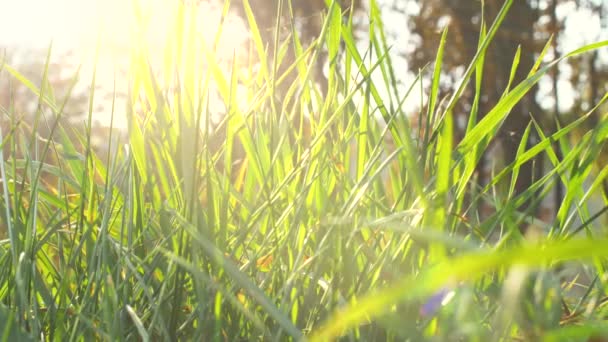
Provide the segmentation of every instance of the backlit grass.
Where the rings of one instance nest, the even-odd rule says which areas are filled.
[[[530,148],[521,147],[515,162],[496,172],[484,189],[475,185],[475,167],[510,110],[560,60],[607,46],[608,41],[587,45],[554,62],[542,63],[544,53],[524,81],[513,85],[483,118],[472,113],[465,137],[454,141],[454,109],[469,81],[478,83],[483,74],[484,53],[513,1],[506,1],[495,22],[485,24],[477,53],[450,98],[439,98],[440,69],[449,33],[443,33],[435,62],[424,72],[432,77],[424,120],[414,127],[401,105],[420,86],[416,84],[405,94],[397,92],[395,71],[384,38],[378,8],[372,0],[370,49],[379,57],[370,63],[367,52],[357,50],[350,25],[343,19],[337,2],[330,2],[320,38],[307,47],[294,35],[270,57],[249,10],[247,18],[253,34],[250,65],[220,66],[211,42],[201,39],[187,5],[176,2],[160,72],[150,66],[145,44],[132,46],[128,106],[114,108],[115,115],[128,115],[127,137],[112,129],[103,152],[92,147],[92,118],[95,106],[95,74],[91,78],[87,124],[80,128],[58,124],[67,98],[55,98],[45,76],[41,84],[33,84],[9,64],[1,67],[30,90],[40,104],[33,122],[25,123],[14,109],[4,108],[1,217],[5,239],[0,242],[0,309],[5,339],[94,340],[318,340],[529,340],[584,341],[593,336],[608,336],[605,314],[605,264],[608,241],[599,215],[586,209],[592,194],[600,194],[608,169],[594,170],[594,164],[608,135],[608,122],[605,118],[574,145],[568,135],[601,105],[549,136],[533,125],[523,135],[538,129],[541,140]],[[567,193],[552,223],[535,221],[518,210],[525,201],[546,196],[560,179]],[[544,155],[553,166],[525,192],[515,196],[509,191],[520,166],[537,155]],[[328,93],[323,95],[311,74],[314,63],[323,50],[329,54]],[[219,122],[213,122],[209,104],[212,91],[218,92],[226,111]],[[278,68],[287,47],[297,52],[292,68]],[[518,227],[533,224],[536,236],[523,237]],[[439,291],[446,294],[430,311],[423,310]],[[556,158],[555,141],[564,146],[562,159]],[[489,215],[479,215],[481,202],[492,209]],[[372,73],[381,74],[384,85],[373,82]],[[37,135],[41,126],[49,132],[45,138]],[[296,78],[280,74],[279,69],[295,73]],[[586,190],[581,186],[586,179],[593,185]]]

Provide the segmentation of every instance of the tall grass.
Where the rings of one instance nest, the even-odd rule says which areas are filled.
[[[607,46],[608,41],[589,45],[544,65],[542,55],[525,80],[512,86],[490,112],[479,120],[473,111],[465,137],[455,145],[453,110],[468,82],[480,83],[484,67],[484,53],[513,1],[506,1],[495,22],[483,31],[477,53],[450,99],[439,99],[440,68],[449,35],[444,31],[432,69],[426,119],[415,129],[401,106],[408,94],[399,93],[377,3],[370,2],[370,52],[357,50],[350,23],[344,22],[337,2],[330,2],[321,35],[308,49],[294,35],[270,57],[250,9],[244,1],[253,40],[251,64],[226,70],[219,63],[211,42],[200,39],[190,6],[176,1],[161,73],[149,65],[149,52],[143,44],[133,46],[128,108],[114,108],[115,115],[128,114],[128,139],[120,142],[118,132],[112,131],[103,155],[90,146],[95,97],[95,78],[92,74],[88,122],[82,130],[56,124],[46,116],[49,110],[58,119],[68,98],[56,100],[46,78],[36,86],[7,64],[1,66],[30,89],[40,104],[33,123],[26,125],[12,108],[2,109],[9,124],[1,131],[3,145],[1,218],[7,236],[0,244],[0,314],[5,325],[3,338],[66,340],[300,340],[470,340],[585,340],[593,336],[608,336],[608,325],[604,324],[606,239],[602,230],[593,229],[599,216],[585,209],[591,194],[599,192],[608,169],[592,174],[593,165],[608,134],[608,121],[604,119],[574,146],[567,138],[597,107],[573,123],[546,137],[536,125],[525,131],[537,130],[542,140],[528,149],[523,143],[516,159],[481,189],[474,187],[473,170],[511,108],[560,60]],[[552,223],[535,222],[517,209],[531,198],[539,200],[554,187],[557,175],[567,191]],[[513,184],[519,167],[539,154],[551,161],[552,169],[519,196],[496,189],[498,184]],[[323,49],[329,53],[328,94],[322,94],[311,77],[313,65]],[[296,51],[295,78],[279,74],[282,52],[291,47]],[[220,123],[214,123],[208,102],[215,86],[227,110]],[[523,224],[537,226],[537,238],[523,238],[518,228]],[[478,216],[480,202],[494,209],[489,217]],[[39,126],[49,124],[49,140],[38,136]],[[562,160],[556,157],[554,141],[564,147]],[[373,52],[378,61],[369,63],[364,56]],[[384,83],[374,83],[373,73],[379,73]],[[592,185],[586,192],[581,185],[591,178]],[[585,285],[577,285],[579,277],[589,279]],[[577,216],[583,225],[572,225]],[[578,272],[578,279],[564,274]]]

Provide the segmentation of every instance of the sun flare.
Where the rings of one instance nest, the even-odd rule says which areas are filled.
[[[210,48],[218,64],[228,71],[235,56],[241,59],[248,37],[248,30],[242,19],[230,11],[222,19],[222,4],[215,1],[206,1],[182,6],[183,12],[179,17],[178,7],[183,5],[180,1],[166,0],[127,1],[117,0],[90,0],[86,1],[64,0],[49,1],[37,0],[10,1],[0,0],[0,41],[11,49],[31,49],[46,50],[52,42],[52,56],[62,56],[61,64],[81,65],[81,86],[85,92],[89,76],[96,72],[96,86],[103,95],[96,98],[109,99],[114,91],[119,95],[128,93],[129,77],[133,62],[132,55],[136,49],[144,50],[148,61],[161,81],[170,77],[162,74],[163,67],[175,50],[189,48],[176,45],[194,42],[196,46],[203,44]],[[102,103],[100,107],[108,107],[94,114],[94,120],[104,125],[109,124],[109,104]],[[191,49],[187,52],[195,59],[203,61],[200,49]],[[118,127],[127,125],[122,118],[118,118]],[[184,31],[179,36],[179,25]],[[207,67],[203,62],[201,68]]]

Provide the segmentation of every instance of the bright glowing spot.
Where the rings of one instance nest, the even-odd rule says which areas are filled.
[[[95,112],[94,120],[103,125],[108,125],[115,79],[118,98],[116,112],[124,112],[128,83],[130,54],[134,45],[144,46],[148,51],[153,70],[159,73],[165,56],[166,43],[173,38],[177,0],[147,0],[137,2],[135,7],[132,0],[18,0],[0,0],[0,49],[6,48],[11,54],[21,50],[21,60],[11,61],[17,64],[32,63],[30,50],[44,51],[53,42],[53,56],[61,56],[60,66],[74,71],[76,66],[82,65],[80,83],[76,89],[83,94],[88,94],[92,73],[96,70]],[[242,59],[248,36],[248,31],[243,20],[231,12],[223,23],[222,34],[215,49],[216,59],[228,70],[234,56]],[[196,13],[185,13],[195,19],[196,39],[203,40],[211,47],[216,39],[221,20],[221,4],[213,1],[204,1],[195,7]],[[126,123],[124,117],[117,115],[114,123],[124,127]],[[35,55],[39,59],[43,59],[45,55]],[[97,64],[93,63],[97,53]]]

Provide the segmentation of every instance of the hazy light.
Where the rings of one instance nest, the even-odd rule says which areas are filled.
[[[170,34],[175,12],[176,0],[144,0],[136,2],[139,6],[140,11],[136,16],[133,0],[20,0],[16,1],[0,0],[0,48],[5,49],[18,57],[11,62],[19,65],[32,62],[29,58],[44,58],[44,54],[33,56],[31,51],[45,51],[52,41],[53,47],[52,56],[59,56],[63,68],[74,70],[77,65],[82,65],[80,83],[76,89],[87,93],[94,67],[99,91],[95,90],[96,103],[104,108],[94,113],[94,120],[102,124],[109,124],[110,105],[115,79],[118,96],[127,94],[129,61],[131,50],[134,45],[145,46],[150,53],[150,61],[155,69],[159,69],[164,55],[163,50]],[[218,60],[229,66],[233,56],[243,49],[248,38],[248,32],[242,20],[232,15],[224,21],[222,35],[216,50]],[[204,39],[210,46],[215,39],[221,18],[221,7],[211,0],[197,6],[193,17],[197,27],[197,38]],[[118,115],[118,126],[126,126],[124,116]],[[124,104],[119,103],[116,110],[124,113]],[[98,61],[94,63],[98,47]],[[136,21],[139,15],[141,22]]]

